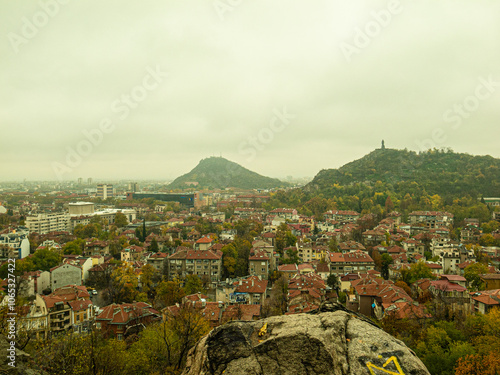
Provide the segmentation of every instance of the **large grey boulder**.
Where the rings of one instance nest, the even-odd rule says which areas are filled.
[[[263,320],[247,322],[239,321],[230,322],[211,331],[208,335],[201,339],[189,353],[183,375],[208,374],[214,375],[249,374],[266,375],[270,374],[293,375],[332,374],[345,375],[380,374],[423,375],[429,373],[423,364],[412,351],[401,342],[358,316],[345,311],[334,311],[315,314],[302,314],[272,317]]]
[[[11,346],[10,343],[5,336],[0,334],[0,374],[13,375],[43,375],[47,373],[37,369],[30,368],[31,364],[29,362],[30,355],[27,353]]]

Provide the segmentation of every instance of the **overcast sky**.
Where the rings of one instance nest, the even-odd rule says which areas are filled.
[[[268,177],[313,176],[321,169],[338,167],[379,147],[383,138],[387,147],[420,151],[432,147],[450,147],[456,151],[500,157],[500,2],[460,0],[440,1],[332,1],[207,0],[199,1],[45,0],[0,2],[0,140],[0,180],[24,179],[72,180],[78,177],[100,179],[172,179],[190,170],[204,157],[220,155]]]

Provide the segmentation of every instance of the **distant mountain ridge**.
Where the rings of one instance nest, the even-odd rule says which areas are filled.
[[[403,193],[407,190],[411,190],[411,184],[416,184],[426,190],[428,194],[453,195],[500,196],[500,159],[489,156],[478,156],[441,150],[431,150],[417,154],[413,151],[390,149],[377,149],[360,159],[346,164],[338,169],[331,169],[321,170],[310,183],[304,187],[304,191],[322,193],[326,197],[331,196],[334,192],[332,188],[335,184],[344,186],[359,183],[374,185],[379,181],[384,184],[390,184],[393,191]]]
[[[277,179],[263,176],[247,169],[238,164],[221,157],[210,157],[201,160],[197,166],[189,172],[175,179],[168,187],[170,189],[185,189],[191,186],[212,189],[217,188],[221,189],[231,187],[243,189],[265,189],[286,186],[287,184]]]

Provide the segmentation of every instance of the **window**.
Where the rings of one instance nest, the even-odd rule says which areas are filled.
[[[121,334],[117,334],[117,339],[119,340],[123,340],[123,335]]]

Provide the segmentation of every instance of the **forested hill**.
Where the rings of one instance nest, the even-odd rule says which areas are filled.
[[[417,188],[425,191],[429,194],[437,194],[444,197],[469,195],[474,197],[487,196],[500,197],[500,160],[489,156],[475,156],[441,150],[431,150],[417,154],[413,151],[389,149],[378,149],[360,159],[349,163],[338,169],[321,170],[310,183],[304,187],[304,191],[320,193],[325,197],[333,197],[337,190],[334,185],[347,186],[360,183],[370,186],[382,183],[389,190],[403,195]]]
[[[266,177],[245,168],[238,164],[221,157],[210,157],[201,160],[197,166],[188,173],[181,176],[174,180],[168,187],[171,189],[184,189],[189,187],[192,182],[197,182],[196,189],[205,188],[211,189],[216,188],[223,188],[232,187],[242,189],[264,189],[278,187],[288,185],[277,179]]]

